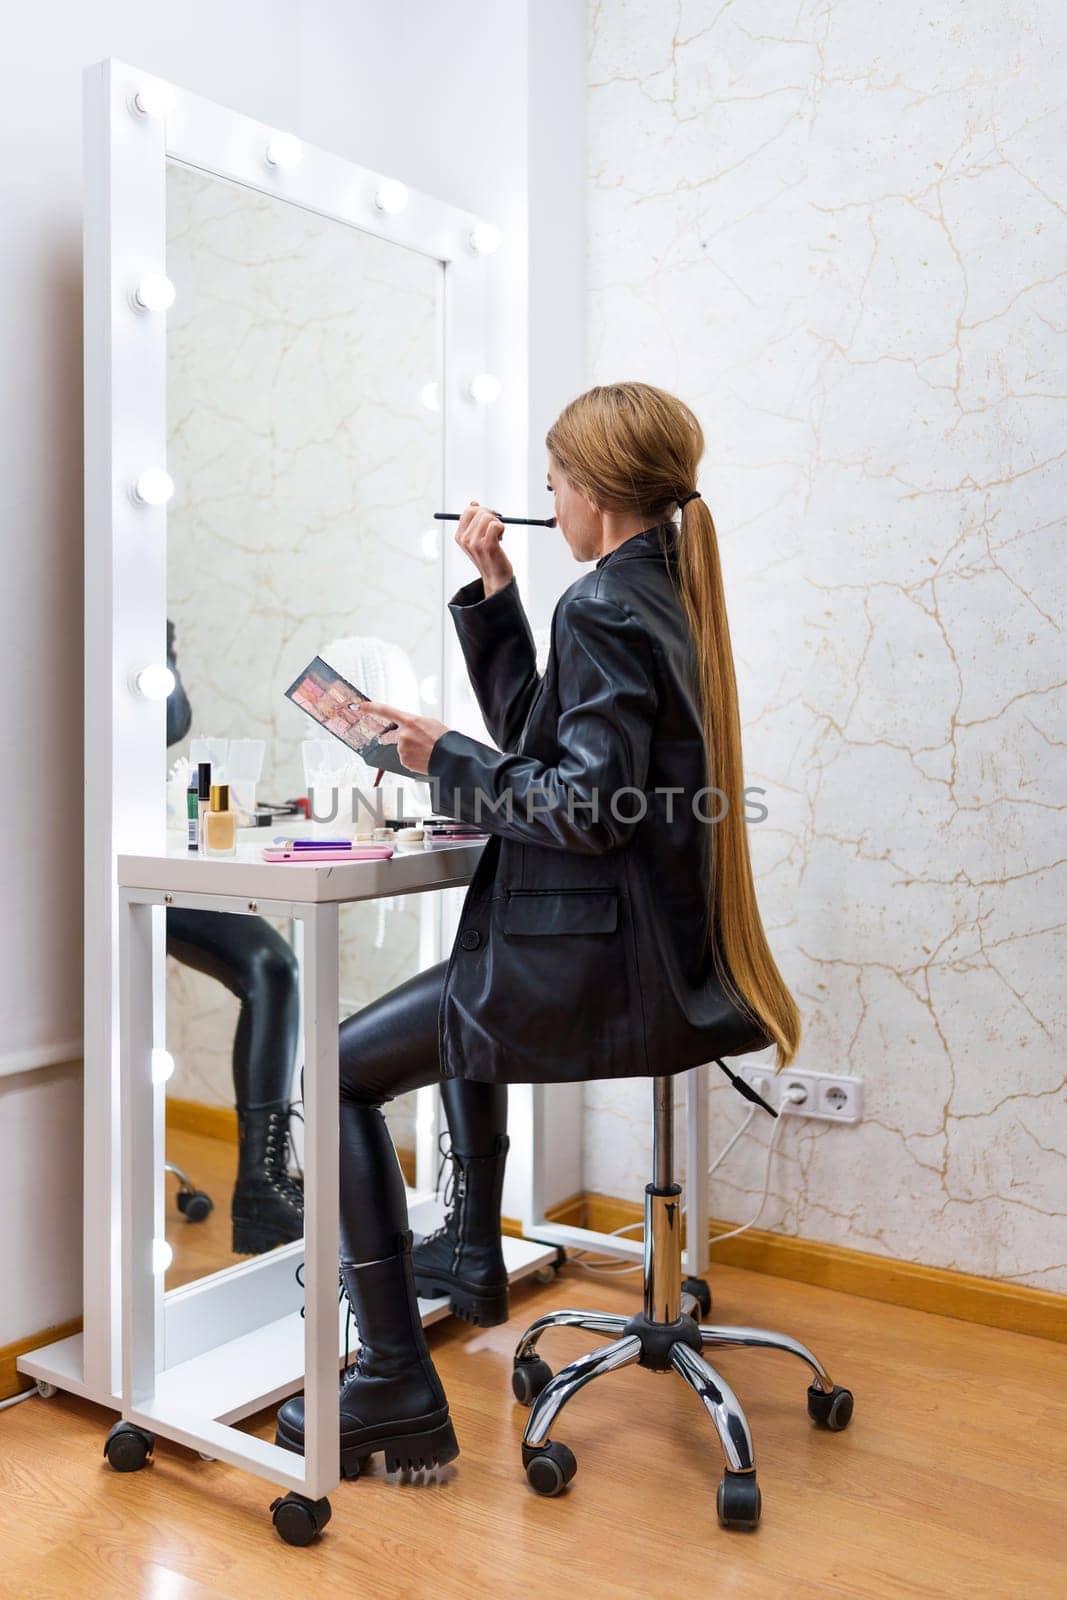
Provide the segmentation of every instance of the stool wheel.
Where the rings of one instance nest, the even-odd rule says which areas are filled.
[[[274,1526],[282,1540],[288,1544],[301,1547],[310,1545],[330,1520],[333,1511],[328,1499],[311,1500],[294,1492],[273,1501],[270,1507]]]
[[[761,1493],[754,1473],[735,1473],[727,1471],[718,1487],[716,1504],[719,1521],[724,1528],[751,1529],[758,1525],[761,1513]]]
[[[105,1442],[103,1452],[113,1470],[124,1473],[140,1470],[146,1465],[154,1449],[155,1436],[127,1421],[119,1421],[110,1429]]]
[[[575,1475],[578,1466],[574,1454],[565,1444],[546,1439],[535,1453],[530,1454],[526,1463],[526,1471],[529,1484],[538,1494],[548,1497],[558,1496]]]
[[[812,1420],[831,1431],[840,1431],[847,1427],[853,1415],[854,1399],[852,1392],[836,1384],[828,1395],[812,1384],[808,1390],[808,1413]]]
[[[541,1358],[535,1356],[515,1361],[512,1377],[512,1387],[515,1398],[523,1405],[530,1406],[543,1391],[551,1380],[553,1375],[551,1367]]]
[[[710,1316],[712,1305],[711,1291],[707,1282],[702,1278],[689,1276],[685,1278],[681,1285],[682,1291],[691,1295],[696,1299],[702,1317]]]
[[[190,1223],[197,1223],[206,1219],[213,1209],[213,1200],[207,1193],[197,1190],[179,1191],[176,1199],[177,1207]]]

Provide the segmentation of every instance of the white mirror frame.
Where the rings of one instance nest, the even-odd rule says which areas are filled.
[[[470,245],[471,229],[488,220],[411,189],[403,211],[388,213],[374,203],[379,184],[391,178],[304,143],[293,166],[272,165],[265,157],[269,142],[287,130],[269,127],[111,58],[85,72],[85,1014],[85,1206],[83,1374],[63,1386],[102,1401],[118,1392],[118,1097],[117,854],[161,854],[166,849],[165,701],[148,701],[130,685],[138,669],[166,659],[166,507],[135,503],[130,490],[144,470],[166,467],[167,313],[135,309],[130,297],[142,276],[165,271],[167,165],[169,160],[278,198],[435,258],[443,263],[443,509],[454,509],[503,454],[494,407],[471,400],[467,385],[486,368],[487,302],[493,275],[508,270],[506,251],[478,256]],[[442,664],[442,715],[448,717],[466,699],[466,678],[449,629]],[[471,575],[443,524],[442,600]],[[137,94],[162,103],[165,116],[148,115],[136,105]],[[521,370],[500,370],[495,373],[505,391],[524,380]],[[526,548],[520,539],[515,561],[522,576]]]

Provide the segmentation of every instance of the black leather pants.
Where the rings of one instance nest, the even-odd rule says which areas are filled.
[[[399,985],[345,1020],[340,1029],[340,1218],[342,1263],[359,1263],[381,1259],[395,1250],[395,1236],[408,1228],[404,1179],[380,1105],[388,1099],[439,1081],[453,1149],[469,1156],[493,1155],[496,1137],[507,1130],[507,1086],[459,1079],[440,1079],[438,1016],[446,962],[441,962]]]
[[[166,950],[176,960],[219,981],[242,1002],[232,1052],[235,1101],[241,1106],[258,1106],[289,1099],[299,1033],[299,968],[289,943],[262,917],[173,908],[167,909]]]

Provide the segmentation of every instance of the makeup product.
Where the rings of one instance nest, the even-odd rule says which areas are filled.
[[[389,859],[393,854],[392,848],[388,846],[346,844],[342,846],[335,846],[329,849],[311,850],[298,850],[292,845],[263,848],[262,855],[264,861],[312,864],[340,861],[379,861]]]
[[[206,848],[205,852],[208,857],[233,857],[236,853],[237,815],[230,807],[230,793],[228,784],[216,784],[210,786],[210,808],[204,818]]]
[[[397,845],[403,848],[421,848],[425,838],[425,830],[420,827],[410,826],[412,827],[404,827],[394,830],[394,840]]]
[[[211,775],[211,765],[210,761],[198,762],[197,772],[198,776],[198,849],[203,854],[206,850],[204,831],[204,819],[210,807]]]
[[[191,768],[186,793],[187,844],[188,852],[199,852],[199,782],[197,772]]]
[[[370,700],[369,696],[345,679],[320,657],[315,657],[285,692],[287,697],[322,727],[358,754],[377,741],[381,733],[396,728],[397,724],[386,718],[365,711],[364,707]]]
[[[506,517],[494,512],[493,514],[496,520],[508,525],[541,526],[549,528],[555,528],[558,520],[554,517],[543,519],[535,519],[519,517]],[[456,521],[460,520],[461,513],[434,513],[434,519]]]

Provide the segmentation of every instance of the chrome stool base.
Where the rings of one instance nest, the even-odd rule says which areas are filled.
[[[565,1309],[541,1317],[526,1330],[515,1351],[512,1385],[516,1399],[532,1408],[522,1441],[522,1460],[531,1486],[542,1495],[558,1495],[573,1477],[578,1466],[569,1447],[551,1438],[551,1430],[562,1409],[587,1383],[626,1366],[639,1365],[658,1372],[674,1371],[687,1383],[704,1406],[716,1430],[726,1465],[717,1495],[718,1521],[727,1528],[753,1528],[759,1523],[761,1504],[750,1430],[737,1396],[704,1354],[712,1348],[772,1348],[803,1360],[814,1377],[808,1388],[808,1413],[814,1422],[834,1432],[847,1427],[854,1406],[851,1392],[834,1384],[822,1363],[803,1345],[789,1336],[758,1328],[701,1324],[694,1315],[699,1309],[694,1295],[681,1291],[680,1188],[670,1182],[670,1079],[655,1079],[657,1183],[646,1188],[645,1247],[645,1310],[632,1317],[598,1311]],[[569,1364],[555,1375],[537,1352],[542,1334],[553,1327],[577,1327],[611,1342]]]

